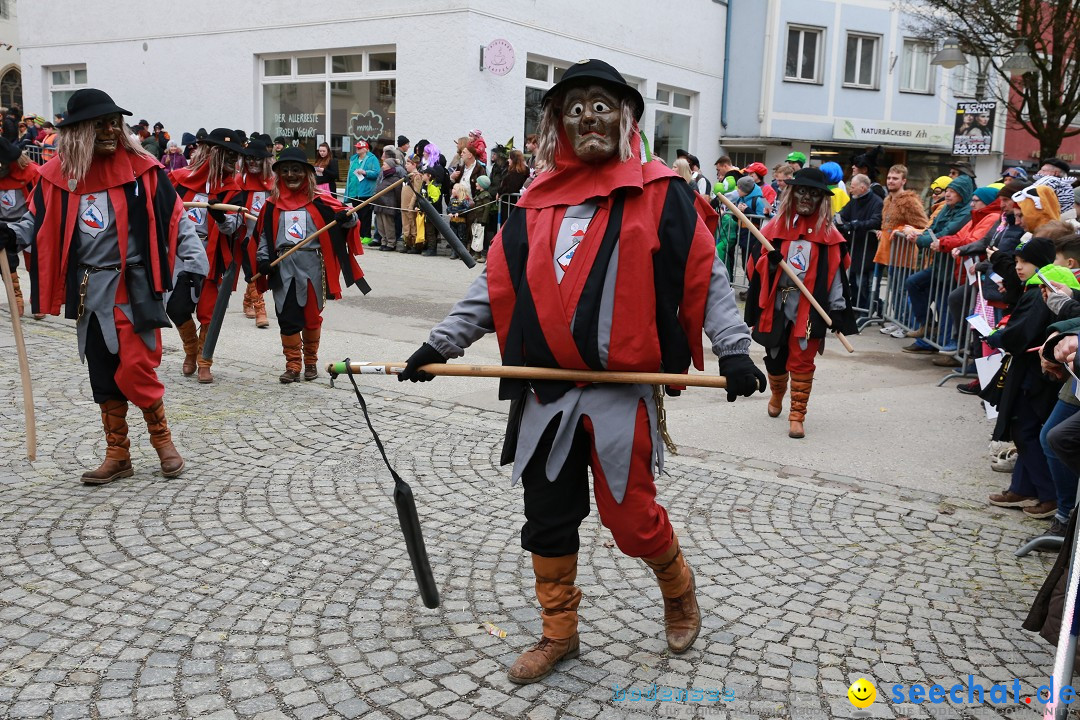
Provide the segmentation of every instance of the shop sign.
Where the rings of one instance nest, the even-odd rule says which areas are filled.
[[[314,139],[324,128],[323,113],[276,113],[274,117],[274,123],[273,136],[279,136],[289,139],[302,139],[307,138]]]
[[[953,155],[986,155],[992,152],[993,131],[995,120],[996,102],[959,102],[957,106],[953,139]]]
[[[364,113],[353,115],[350,119],[349,126],[349,130],[354,142],[359,139],[374,140],[381,138],[384,130],[384,122],[382,116],[372,110],[369,110]]]
[[[504,39],[495,39],[481,49],[481,68],[495,75],[502,76],[508,74],[515,65],[515,54],[512,44]]]
[[[836,118],[834,122],[833,138],[837,140],[845,140],[887,145],[908,145],[948,147],[952,136],[952,128],[944,125],[934,125],[873,120]]]

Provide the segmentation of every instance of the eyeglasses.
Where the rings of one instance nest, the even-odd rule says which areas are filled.
[[[939,195],[944,193],[945,192],[945,188],[933,188],[932,190],[932,194],[935,195]]]

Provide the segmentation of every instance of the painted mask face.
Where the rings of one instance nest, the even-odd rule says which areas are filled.
[[[236,168],[239,160],[239,155],[235,151],[224,149],[223,154],[223,163],[226,168]]]
[[[95,135],[94,151],[96,155],[111,155],[116,152],[119,142],[119,135],[122,131],[122,122],[119,115],[109,115],[93,119]]]
[[[296,162],[286,162],[281,167],[278,174],[288,189],[293,190],[298,190],[306,181],[307,170],[305,166]]]
[[[253,157],[245,157],[244,161],[247,172],[253,174],[257,174],[261,173],[262,165],[263,161],[261,159]]]
[[[796,213],[801,216],[809,216],[815,214],[818,210],[820,204],[825,196],[823,191],[819,189],[805,186],[793,186],[794,202]]]
[[[615,92],[600,83],[572,88],[567,92],[562,105],[562,122],[573,151],[582,161],[592,164],[602,163],[615,156],[619,149],[621,114],[619,99]]]

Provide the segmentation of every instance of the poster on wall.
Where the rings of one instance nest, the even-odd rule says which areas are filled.
[[[953,139],[953,155],[985,155],[992,153],[993,131],[995,122],[996,102],[959,102],[957,106]]]

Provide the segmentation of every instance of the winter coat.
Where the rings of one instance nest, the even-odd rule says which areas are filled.
[[[971,178],[965,175],[959,175],[949,186],[949,190],[955,191],[960,197],[960,201],[951,206],[945,205],[933,219],[928,230],[924,231],[916,240],[917,247],[928,248],[933,240],[931,233],[938,238],[954,234],[960,231],[971,219],[971,212],[970,203],[974,188]]]
[[[336,184],[339,179],[338,174],[338,164],[337,160],[331,157],[329,163],[322,170],[322,174],[316,173],[316,182],[319,184],[324,184],[328,185],[328,191],[332,194],[336,194],[337,188]]]
[[[874,257],[874,262],[887,266],[894,261],[900,267],[913,268],[917,253],[916,248],[910,243],[903,241],[904,247],[898,250],[894,259],[890,259],[894,232],[906,226],[925,228],[930,224],[917,194],[913,191],[903,190],[898,193],[888,195],[883,202],[881,234],[877,252]]]
[[[1000,199],[995,199],[993,203],[977,211],[971,213],[971,219],[955,234],[940,238],[939,251],[943,253],[949,253],[954,249],[977,243],[994,228],[995,224],[999,221],[1001,209],[1000,204]],[[953,278],[959,280],[964,257],[956,257],[956,266]]]
[[[374,194],[377,181],[381,173],[380,161],[369,151],[361,161],[358,154],[354,154],[350,161],[348,178],[346,184],[346,197],[351,198],[367,198]]]
[[[980,240],[960,247],[960,255],[966,257],[984,254],[989,247],[996,247],[999,251],[1010,252],[1015,250],[1024,234],[1023,228],[1015,223],[1015,216],[1011,212],[1000,214],[1000,218],[984,235]]]
[[[837,227],[848,241],[852,260],[851,277],[858,277],[869,268],[877,251],[879,241],[875,232],[881,228],[883,201],[872,192],[867,192],[860,196],[851,198],[839,214],[840,222]]]
[[[374,203],[374,213],[378,215],[393,215],[399,212],[401,205],[401,184],[392,190],[381,196]],[[392,163],[392,167],[382,172],[375,188],[375,194],[389,187],[399,179],[401,175],[395,161],[387,161]]]

